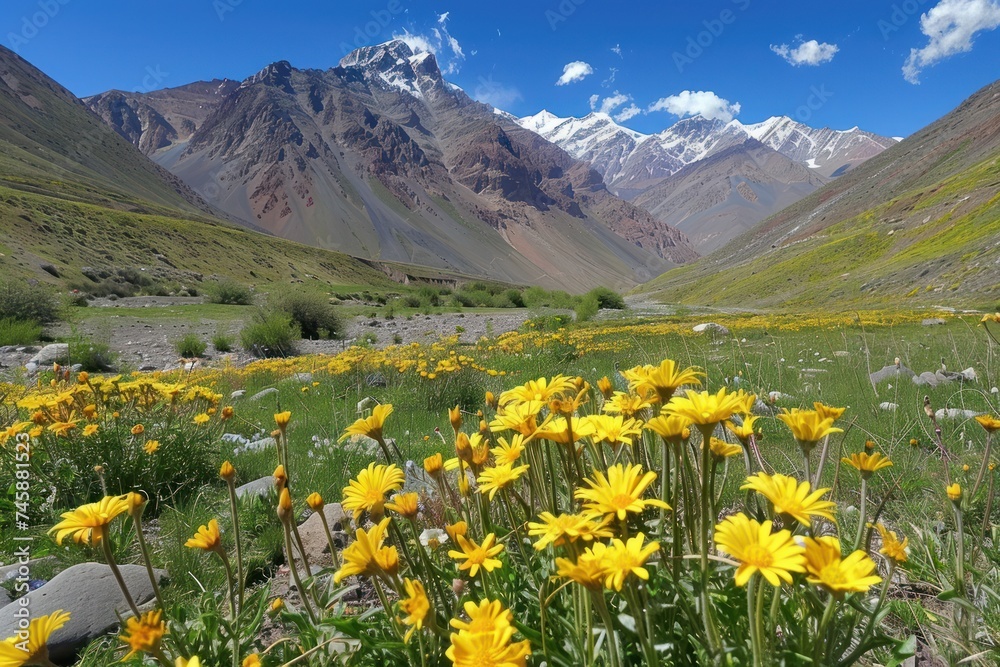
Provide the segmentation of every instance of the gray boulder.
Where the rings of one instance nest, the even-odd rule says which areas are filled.
[[[239,486],[236,490],[237,497],[252,496],[267,497],[274,487],[274,478],[271,476],[266,476]]]
[[[728,336],[730,333],[729,329],[722,325],[712,322],[705,323],[694,326],[692,330],[698,333],[708,332],[714,335]]]
[[[965,409],[951,408],[944,408],[936,411],[935,414],[936,419],[940,420],[949,419],[970,419],[980,414],[979,412]]]
[[[45,346],[38,352],[34,356],[31,361],[40,366],[64,361],[69,358],[69,345],[65,343],[54,343]]]
[[[922,326],[931,326],[942,325],[946,324],[946,320],[939,318],[929,318],[922,320]]]
[[[274,387],[270,387],[259,392],[254,395],[249,399],[251,402],[255,402],[259,401],[268,396],[273,394],[277,394],[279,390]]]
[[[912,378],[916,375],[914,371],[904,366],[894,364],[883,368],[870,374],[870,381],[874,384],[879,384],[884,381],[894,378],[901,377],[907,377]]]
[[[109,566],[94,562],[75,565],[62,572],[40,588],[26,594],[27,606],[33,618],[61,610],[69,612],[70,618],[66,625],[54,633],[49,643],[50,658],[56,663],[67,664],[74,660],[78,652],[90,642],[119,626],[119,616],[130,615],[130,610]],[[154,592],[145,568],[137,565],[121,566],[122,577],[136,604],[141,605],[153,600]],[[26,608],[18,601],[0,609],[0,636],[14,636],[18,622],[17,612]],[[168,574],[162,570],[154,570],[161,583]]]
[[[315,568],[331,567],[333,563],[330,552],[329,545],[320,515],[315,512],[298,527],[305,551],[311,567]],[[332,503],[324,506],[323,510],[330,528],[335,543],[339,549],[343,549],[347,544],[348,534],[351,529],[351,520],[339,503]]]

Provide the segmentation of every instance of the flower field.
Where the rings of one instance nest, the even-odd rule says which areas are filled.
[[[924,314],[863,313],[854,315],[729,317],[718,320],[732,335],[693,333],[691,319],[623,320],[564,330],[543,321],[469,346],[447,338],[431,346],[352,347],[337,355],[291,358],[189,372],[96,376],[52,368],[35,382],[0,384],[0,488],[6,489],[0,543],[10,554],[23,516],[41,562],[36,578],[85,560],[108,563],[124,591],[121,565],[145,565],[156,595],[147,609],[135,604],[119,634],[96,639],[83,649],[77,663],[175,666],[384,665],[901,665],[913,655],[942,664],[995,664],[1000,658],[1000,563],[994,434],[999,428],[995,360],[1000,318],[949,317],[944,325],[923,326]],[[69,620],[65,611],[32,619],[27,644],[14,637],[0,645],[0,666],[50,665],[47,644]],[[959,378],[924,387],[899,374],[882,381],[871,373],[891,366],[924,370],[973,369]],[[327,566],[306,548],[304,519],[320,514]],[[267,477],[265,493],[243,493],[241,485]],[[336,503],[345,517],[335,525],[326,517]],[[171,580],[161,587],[153,568],[166,568]]]

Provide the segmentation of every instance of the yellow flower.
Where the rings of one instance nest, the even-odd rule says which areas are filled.
[[[662,414],[646,422],[645,428],[659,435],[662,439],[675,445],[690,437],[690,421],[685,417],[673,414]]]
[[[613,385],[610,379],[606,375],[597,381],[597,388],[601,392],[605,399],[610,399],[613,395]]]
[[[189,660],[182,657],[178,657],[175,663],[175,667],[201,667],[200,660],[198,656],[192,656]]]
[[[807,410],[792,409],[776,416],[787,425],[803,450],[808,452],[818,442],[826,436],[835,433],[842,433],[842,429],[833,427],[834,418],[830,417],[822,418],[816,410]]]
[[[711,455],[715,460],[720,462],[726,458],[733,456],[738,455],[743,451],[741,445],[731,444],[715,437],[711,437],[709,447]]]
[[[724,387],[714,394],[706,391],[699,392],[692,390],[686,390],[686,397],[674,396],[664,408],[664,413],[677,415],[688,418],[691,423],[701,428],[706,429],[729,419],[733,413],[741,411],[744,400],[742,395],[729,393]]]
[[[98,425],[94,424],[90,424],[85,426],[83,430],[83,435],[88,437],[93,435],[97,433],[99,429]]]
[[[636,367],[621,373],[628,380],[631,388],[638,393],[645,389],[655,391],[661,403],[667,403],[678,388],[684,385],[701,386],[700,376],[706,375],[700,369],[693,367],[681,369],[675,361],[666,358],[657,366],[648,365]]]
[[[451,643],[445,654],[455,667],[482,667],[486,665],[492,665],[496,667],[523,667],[526,663],[526,656],[530,654],[530,644],[527,640],[516,643],[510,643],[515,630],[512,624],[512,614],[497,601],[484,600],[478,606],[472,602],[467,602],[464,608],[470,619],[469,623],[452,618],[451,625],[460,631],[450,635]]]
[[[494,557],[504,550],[504,545],[495,545],[496,537],[495,533],[489,533],[480,545],[462,535],[457,536],[456,543],[462,551],[450,550],[448,556],[458,561],[462,561],[459,565],[459,570],[468,570],[471,577],[475,577],[481,566],[487,573],[502,566],[502,562]]]
[[[47,427],[49,431],[51,431],[59,436],[67,436],[71,430],[77,428],[78,420],[69,420],[71,421],[60,422],[56,422]]]
[[[393,495],[392,502],[385,505],[386,508],[397,513],[403,517],[409,519],[415,519],[419,511],[419,495],[414,492]]]
[[[273,599],[269,606],[269,609],[272,614],[276,614],[282,610],[285,606],[283,599],[281,597]]]
[[[735,583],[739,586],[745,586],[752,575],[759,572],[773,586],[780,586],[781,581],[792,583],[792,572],[805,572],[804,548],[796,544],[789,530],[782,530],[772,534],[772,521],[766,521],[762,524],[741,513],[727,518],[715,527],[715,541],[718,549],[730,555],[740,563],[735,575]]]
[[[283,412],[274,414],[274,421],[278,427],[282,432],[286,430],[289,423],[292,415],[290,411],[283,411]]]
[[[50,529],[49,533],[55,532],[57,544],[61,545],[64,539],[69,535],[76,544],[99,544],[105,527],[117,516],[129,510],[127,496],[122,496],[106,496],[101,501],[83,505],[73,511],[61,514],[63,520]]]
[[[286,487],[288,479],[287,474],[283,465],[279,464],[275,469],[272,475],[276,487],[280,490]]]
[[[738,426],[731,421],[726,421],[725,426],[740,442],[746,445],[750,437],[755,436],[754,425],[759,417],[752,415],[747,415],[742,418],[742,423]]]
[[[539,516],[540,522],[528,522],[528,534],[540,537],[533,545],[536,550],[542,550],[550,544],[558,546],[581,539],[590,541],[598,537],[611,537],[613,532],[607,527],[613,516],[605,516],[597,520],[589,515],[577,514],[563,514],[556,516],[548,512],[542,512]]]
[[[955,502],[959,502],[962,497],[962,490],[960,484],[956,482],[946,487],[946,492],[949,499]]]
[[[391,520],[387,517],[367,531],[359,528],[356,532],[356,540],[342,551],[343,565],[334,575],[334,581],[338,584],[346,577],[355,575],[374,576],[384,573],[394,573],[398,568],[398,553],[395,546],[382,546],[385,539],[385,535]]]
[[[158,440],[148,440],[144,445],[144,450],[147,455],[151,455],[155,453],[159,448],[160,444]]]
[[[620,415],[613,416],[607,415],[592,415],[584,418],[594,430],[593,439],[598,442],[603,442],[615,447],[625,444],[632,446],[634,436],[640,435],[642,431],[642,422],[632,418],[627,419]]]
[[[219,471],[220,478],[227,482],[232,482],[235,478],[236,471],[233,465],[227,459],[220,467],[220,473]]]
[[[48,643],[51,635],[67,623],[71,614],[60,609],[50,614],[33,618],[28,622],[27,637],[15,635],[0,642],[0,664],[4,667],[19,667],[27,665],[50,665],[48,649]]]
[[[144,652],[154,654],[158,652],[162,638],[166,631],[166,623],[162,619],[162,610],[144,612],[140,618],[132,617],[127,619],[125,632],[119,638],[132,649],[121,660],[126,661],[137,653]]]
[[[505,463],[483,470],[478,479],[480,494],[489,494],[489,500],[493,500],[498,490],[503,489],[518,479],[529,469],[528,465],[513,467],[510,463]]]
[[[811,517],[816,516],[835,522],[833,512],[836,506],[834,502],[820,499],[831,489],[821,488],[811,492],[811,486],[808,481],[798,482],[795,478],[780,474],[770,475],[760,472],[747,479],[741,490],[754,489],[772,503],[775,513],[789,517],[807,527],[811,527]]]
[[[307,504],[313,512],[318,512],[323,510],[325,503],[321,495],[317,492],[313,492],[306,499]]]
[[[569,579],[592,591],[599,591],[603,589],[606,576],[606,570],[603,557],[595,555],[593,551],[588,548],[578,557],[575,563],[567,558],[556,558],[555,563],[557,570],[557,576]]]
[[[443,457],[441,453],[437,453],[429,457],[425,458],[423,463],[425,471],[432,476],[436,476],[441,473],[443,466]]]
[[[231,406],[224,406],[220,414],[220,418],[222,421],[226,421],[230,419],[234,416],[234,408]]]
[[[544,378],[529,381],[521,386],[513,388],[502,393],[499,398],[499,405],[504,407],[512,403],[539,402],[543,404],[547,403],[552,399],[566,392],[573,391],[574,387],[573,379],[562,375],[557,375],[550,379]]]
[[[502,436],[497,438],[498,446],[491,450],[498,464],[513,464],[519,460],[521,455],[525,449],[525,440],[523,435],[519,433],[515,433],[509,442]]]
[[[818,415],[820,420],[832,419],[833,420],[839,419],[843,415],[847,408],[839,408],[825,405],[821,402],[814,402],[814,409]]]
[[[807,581],[824,588],[838,599],[842,599],[846,592],[865,592],[872,586],[881,582],[881,578],[873,573],[877,566],[864,551],[858,550],[843,559],[839,540],[831,535],[815,539],[808,537],[804,538]]]
[[[535,436],[540,439],[544,439],[564,445],[570,445],[584,437],[592,436],[597,432],[591,417],[569,420],[562,416],[546,419],[544,424],[535,432]]]
[[[908,546],[908,538],[904,537],[901,542],[896,533],[887,529],[883,524],[879,523],[874,526],[878,531],[882,539],[882,547],[878,552],[897,563],[903,563],[907,561],[908,555],[906,550]]]
[[[510,610],[504,609],[500,601],[484,599],[478,604],[469,600],[462,606],[469,618],[468,622],[457,619],[451,619],[450,625],[461,632],[473,635],[505,630],[513,627],[513,615]]]
[[[408,615],[401,622],[410,627],[404,638],[404,642],[408,642],[414,632],[422,629],[423,623],[430,610],[430,603],[421,581],[404,578],[406,597],[399,600],[399,606],[402,612]]]
[[[88,404],[88,405],[84,407],[83,412],[84,416],[88,419],[92,419],[95,417],[97,410],[96,405],[92,404]]]
[[[350,426],[348,426],[337,441],[343,441],[353,435],[360,435],[368,437],[375,440],[382,440],[383,436],[383,429],[386,419],[393,411],[393,406],[390,404],[381,404],[374,407],[372,413],[369,417],[357,420]]]
[[[626,466],[616,464],[608,469],[607,477],[604,473],[595,470],[592,478],[583,479],[590,489],[579,488],[575,492],[575,498],[585,501],[584,506],[587,511],[601,515],[615,515],[620,520],[624,520],[628,512],[641,513],[648,506],[670,509],[668,505],[659,499],[642,499],[642,494],[655,481],[657,474],[651,470],[642,475],[642,468],[639,464]]]
[[[344,510],[353,512],[355,521],[359,519],[363,511],[367,511],[377,518],[383,513],[385,495],[392,491],[401,489],[405,480],[404,472],[394,464],[386,465],[371,463],[367,468],[361,471],[356,479],[349,482],[349,486],[344,488],[342,506]]]
[[[184,546],[191,548],[196,548],[205,551],[221,551],[221,536],[217,520],[212,518],[207,525],[200,526],[194,536],[186,541]]]
[[[89,372],[83,371],[78,374],[77,379],[78,383],[82,385],[87,384],[89,380]]]
[[[449,420],[456,434],[460,431],[463,421],[461,413],[460,406],[456,405],[455,407],[449,409]]]
[[[974,418],[988,433],[992,433],[1000,429],[1000,419],[997,418],[991,415],[981,415]]]
[[[659,543],[654,541],[644,547],[645,534],[640,533],[626,542],[616,538],[607,548],[602,549],[605,545],[598,543],[591,548],[594,554],[601,559],[605,569],[605,586],[610,589],[621,591],[625,579],[630,573],[644,580],[648,580],[649,574],[644,565],[650,556],[660,548]]]
[[[193,418],[192,422],[197,425],[204,425],[210,421],[210,416],[206,413],[200,413]]]
[[[869,478],[873,472],[893,465],[891,461],[880,453],[869,454],[866,452],[854,453],[849,458],[843,457],[841,462],[858,470],[865,479]]]
[[[648,397],[622,392],[614,392],[613,396],[604,402],[603,411],[612,414],[619,414],[630,418],[634,417],[643,410],[651,407],[652,403]]]
[[[261,667],[262,664],[258,653],[253,653],[246,657],[241,663],[241,667]]]
[[[463,536],[467,534],[468,528],[466,521],[459,521],[454,524],[446,524],[445,529],[453,543],[457,541],[458,536]]]
[[[143,424],[139,423],[134,425],[131,429],[131,434],[135,436],[143,435],[145,429]]]
[[[496,414],[494,419],[489,425],[491,432],[498,432],[508,430],[516,431],[526,437],[531,437],[539,428],[537,421],[537,415],[546,404],[534,401],[520,403],[513,403],[504,407],[502,411]]]

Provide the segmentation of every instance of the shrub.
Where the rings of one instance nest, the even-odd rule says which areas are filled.
[[[627,307],[622,295],[605,287],[597,287],[587,293],[587,297],[592,296],[596,298],[600,309],[608,309],[623,310]]]
[[[227,305],[251,305],[253,302],[253,292],[249,287],[231,279],[222,279],[206,288],[207,299],[211,303]]]
[[[301,338],[301,332],[288,313],[280,311],[271,311],[263,310],[256,314],[253,321],[242,330],[240,335],[242,344],[245,350],[257,356],[266,357],[275,357],[288,356],[294,354],[294,342]]]
[[[111,350],[107,343],[95,341],[79,336],[69,342],[69,359],[72,364],[80,364],[81,370],[89,372],[109,372],[115,370],[117,359],[117,354]]]
[[[202,357],[207,349],[207,344],[196,334],[192,333],[188,333],[175,342],[175,348],[180,356],[187,358]]]
[[[42,327],[33,321],[24,321],[11,318],[0,319],[0,346],[17,345],[26,345],[38,341],[42,333]]]
[[[213,347],[219,352],[225,353],[233,351],[234,346],[234,341],[229,335],[220,332],[215,335],[212,340]]]
[[[60,311],[60,303],[51,290],[39,284],[32,284],[26,281],[14,280],[0,281],[0,319],[13,319],[21,321],[32,321],[43,325],[51,323],[59,319]]]
[[[337,338],[342,330],[342,325],[334,307],[330,305],[326,297],[317,293],[301,292],[295,291],[272,296],[271,305],[274,310],[279,310],[289,315],[292,321],[298,325],[302,338],[313,340],[324,338]]]

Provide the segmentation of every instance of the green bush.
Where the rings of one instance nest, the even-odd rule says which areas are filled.
[[[107,343],[95,341],[79,336],[69,342],[69,359],[72,364],[80,364],[81,370],[89,372],[107,372],[114,371],[117,360],[117,354],[112,351]]]
[[[192,333],[188,333],[175,342],[175,348],[180,356],[187,358],[203,357],[208,345],[196,334]]]
[[[255,315],[254,320],[241,331],[241,341],[245,350],[257,356],[264,357],[280,357],[294,354],[294,342],[301,338],[301,332],[297,324],[293,322],[291,317],[287,312],[262,310]]]
[[[607,309],[624,310],[626,307],[625,299],[620,294],[605,287],[597,287],[587,293],[586,298],[592,296],[596,298],[600,309]]]
[[[271,304],[272,309],[282,311],[290,316],[291,320],[299,327],[301,337],[313,340],[324,338],[336,338],[341,334],[342,324],[334,308],[325,296],[317,293],[291,291],[280,294],[272,295]]]
[[[215,335],[212,340],[213,347],[219,352],[225,353],[233,351],[234,346],[234,341],[229,335],[220,332]]]
[[[577,322],[584,322],[596,315],[600,307],[598,299],[595,295],[588,293],[579,302],[574,309]]]
[[[40,284],[32,284],[26,281],[14,280],[0,281],[0,319],[12,319],[22,321],[32,321],[42,325],[51,323],[59,319],[61,309],[59,301],[51,290]]]
[[[0,346],[19,345],[26,345],[38,341],[42,333],[42,327],[33,321],[24,321],[11,318],[0,319]]]
[[[227,305],[251,305],[253,302],[253,292],[249,287],[231,279],[222,279],[206,288],[207,299],[210,303]]]

